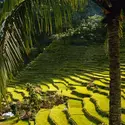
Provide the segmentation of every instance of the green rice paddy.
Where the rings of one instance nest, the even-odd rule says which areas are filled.
[[[109,78],[108,63],[108,59],[105,54],[105,51],[101,51],[101,55],[105,58],[100,60],[97,58],[100,54],[100,47],[96,47],[92,45],[87,46],[64,45],[57,42],[53,42],[49,47],[34,60],[14,78],[16,82],[9,84],[7,91],[13,95],[9,99],[9,101],[17,99],[21,101],[23,100],[23,96],[20,92],[24,93],[24,95],[28,97],[29,95],[25,88],[25,83],[30,83],[34,85],[40,85],[43,92],[52,91],[57,91],[58,94],[68,97],[67,105],[63,104],[55,106],[51,109],[40,109],[35,118],[36,120],[36,125],[51,125],[53,120],[57,125],[69,125],[74,122],[77,125],[98,125],[98,121],[104,122],[108,125],[108,117],[104,116],[99,112],[108,113],[109,111],[109,100],[108,96],[109,92]],[[13,123],[11,119],[10,121],[0,122],[0,125],[28,125],[27,121],[20,121],[17,123]],[[96,51],[96,55],[93,60],[92,56],[87,56],[87,52],[92,48]],[[125,93],[125,88],[122,88],[122,108],[125,108]],[[124,63],[121,64],[122,74],[123,79],[125,76],[125,67]],[[125,114],[122,112],[122,121],[125,122]],[[87,89],[87,85],[91,84],[95,85]],[[64,109],[68,112],[68,115],[65,114]],[[125,83],[124,78],[122,81],[122,85]],[[103,63],[98,63],[103,60]],[[97,118],[97,122],[95,119],[93,118]],[[102,47],[103,49],[103,44]]]

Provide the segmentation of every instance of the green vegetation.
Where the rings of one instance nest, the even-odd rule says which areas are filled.
[[[66,116],[63,111],[64,110],[66,106],[64,105],[58,105],[60,106],[54,107],[52,108],[50,112],[50,115],[49,115],[52,120],[54,120],[57,125],[68,125],[68,119],[67,121]]]
[[[9,88],[6,90],[12,94],[12,98],[15,99],[22,101],[23,101],[23,99],[22,95],[14,91],[16,89],[14,88]]]
[[[37,125],[50,125],[47,119],[48,119],[48,116],[50,112],[50,110],[46,109],[42,109],[37,113],[36,117],[36,121]]]
[[[12,94],[12,100],[15,101],[14,99],[19,99],[21,102],[23,99],[23,93],[27,98],[29,95],[28,91],[25,88],[26,83],[30,83],[34,85],[40,85],[42,92],[52,91],[56,91],[59,95],[68,97],[67,104],[66,103],[62,105],[52,107],[52,109],[40,109],[37,113],[35,119],[37,125],[49,125],[52,121],[58,125],[64,124],[67,125],[72,122],[74,122],[79,125],[90,125],[90,124],[94,125],[100,122],[108,124],[108,118],[103,116],[103,114],[108,114],[109,110],[109,104],[108,106],[109,101],[108,96],[109,82],[107,63],[106,57],[104,57],[105,65],[104,63],[100,64],[96,58],[98,55],[94,56],[95,60],[86,62],[86,52],[93,47],[94,50],[95,45],[86,46],[66,45],[59,41],[55,41],[47,47],[43,53],[42,53],[24,69],[17,75],[13,81],[12,85],[10,84],[11,87],[8,87],[8,92]],[[125,109],[125,91],[122,87],[122,108]],[[24,125],[29,123],[20,121],[13,125]],[[96,51],[100,52],[100,47],[96,46]],[[123,111],[122,116],[123,123],[125,115]],[[2,122],[2,125],[7,125],[7,122]],[[69,115],[64,114],[66,109]],[[124,70],[124,66],[121,66],[122,70]],[[18,88],[17,83],[19,86]]]
[[[95,94],[91,97],[96,100],[98,105],[100,108],[102,110],[106,112],[110,111],[109,110],[109,106],[108,103],[109,105],[109,100],[106,96],[102,95],[95,93],[97,94]]]
[[[20,122],[13,124],[16,125],[28,125],[28,123],[24,121],[18,121]]]
[[[0,71],[1,89],[0,93],[4,94],[0,98],[4,97],[6,85],[5,87],[4,85],[9,77],[7,88],[7,104],[3,98],[2,107],[4,111],[2,113],[10,111],[13,112],[12,105],[18,106],[15,109],[15,117],[11,119],[1,117],[0,125],[29,125],[29,123],[39,125],[71,125],[69,124],[78,125],[99,125],[104,123],[108,125],[109,107],[109,82],[108,53],[103,42],[105,39],[106,29],[100,24],[101,16],[96,16],[88,17],[88,19],[83,19],[78,27],[69,29],[62,33],[56,34],[51,36],[52,42],[49,46],[44,48],[40,46],[40,43],[35,43],[37,35],[47,34],[51,35],[52,31],[57,32],[63,25],[64,31],[65,29],[64,24],[71,20],[69,20],[71,12],[70,8],[64,7],[63,1],[56,1],[59,7],[59,9],[54,2],[44,3],[45,7],[39,0],[39,5],[35,0],[29,3],[24,0],[20,0],[16,3],[10,3],[12,4],[9,9],[10,13],[15,7],[15,5],[22,5],[11,13],[19,16],[11,15],[14,17],[9,16],[5,21],[4,29],[7,30],[0,35],[6,36],[3,38],[0,50]],[[125,124],[125,76],[124,53],[123,44],[121,51],[121,68],[122,94],[121,98],[122,104],[122,123]],[[30,58],[30,53],[33,57],[36,55],[35,50],[38,46],[39,55],[29,63],[24,59],[27,65],[18,72],[16,71],[20,65],[18,65],[18,61],[23,59],[21,56],[23,52],[23,58]],[[25,4],[26,18],[21,17],[25,13],[20,13],[20,8]],[[14,19],[15,23],[10,23],[10,27],[6,22]],[[8,13],[4,12],[0,22],[1,22]],[[36,10],[39,6],[40,3],[41,9],[39,13]],[[76,0],[74,0],[72,7],[76,7]],[[6,1],[6,6],[4,4],[4,9],[9,5]],[[32,9],[32,14],[29,14],[30,9]],[[29,5],[34,8],[26,8]],[[8,41],[7,35],[11,37]],[[36,15],[36,20],[34,20],[34,15]],[[70,28],[70,23],[66,25]],[[69,7],[71,5],[66,2],[68,6]],[[55,25],[51,23],[55,21]],[[16,46],[20,46],[18,50]],[[39,20],[42,16],[42,21]],[[7,43],[5,48],[4,43]],[[26,27],[23,26],[25,22]],[[9,32],[13,30],[12,34]],[[67,22],[66,17],[68,17]],[[22,41],[24,41],[23,46]],[[21,24],[21,26],[17,25]]]
[[[84,107],[91,115],[99,119],[104,123],[108,124],[108,118],[104,117],[103,117],[97,113],[97,112],[93,103],[91,102],[89,98],[86,98],[84,99],[83,100],[84,105],[85,103]]]

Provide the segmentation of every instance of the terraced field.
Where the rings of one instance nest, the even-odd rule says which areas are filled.
[[[58,125],[71,125],[69,124],[78,125],[98,125],[102,123],[108,125],[108,121],[109,105],[108,107],[109,100],[108,95],[109,97],[109,76],[108,63],[108,59],[105,53],[102,49],[103,45],[80,46],[70,45],[64,45],[59,42],[53,42],[50,46],[46,48],[46,50],[42,53],[24,69],[20,72],[9,86],[8,85],[9,101],[15,101],[19,100],[22,101],[24,98],[29,96],[28,92],[25,89],[25,84],[28,83],[35,85],[37,84],[41,86],[43,92],[50,91],[57,91],[58,94],[69,97],[67,104],[63,104],[55,106],[51,109],[42,109],[37,113],[36,118],[36,125],[49,125],[53,124]],[[125,78],[125,62],[124,64],[125,57],[123,60],[124,51],[122,50],[121,68],[122,72],[122,111],[123,109],[122,116],[122,123],[125,124]],[[10,121],[0,122],[0,125],[28,125],[28,121],[20,121],[17,123],[13,123],[11,119]],[[96,50],[96,54],[92,52]]]

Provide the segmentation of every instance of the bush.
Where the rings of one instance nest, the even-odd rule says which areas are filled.
[[[80,24],[77,28],[72,28],[67,30],[66,32],[58,34],[52,36],[52,38],[61,39],[63,40],[67,39],[66,42],[69,40],[70,41],[72,41],[71,44],[78,44],[82,45],[80,44],[85,43],[83,44],[88,43],[86,44],[90,43],[89,41],[96,43],[99,42],[104,42],[106,34],[106,28],[104,28],[104,27],[101,23],[102,16],[96,15],[92,16],[87,18],[88,19],[83,19]]]
[[[102,17],[97,15],[93,15],[95,16],[88,17],[88,19],[84,19],[82,20],[80,25],[79,26],[75,31],[73,35],[73,37],[79,38],[82,39],[93,42],[99,42],[103,41],[104,43],[106,31],[104,27],[101,25],[101,21]]]

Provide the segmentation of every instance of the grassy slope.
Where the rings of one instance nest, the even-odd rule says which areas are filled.
[[[55,90],[59,92],[61,94],[72,98],[72,100],[69,100],[70,105],[69,112],[74,120],[78,125],[88,125],[92,123],[84,114],[82,111],[81,103],[78,103],[80,102],[73,99],[82,99],[86,102],[89,104],[87,106],[85,102],[85,107],[90,114],[93,115],[98,118],[107,123],[108,123],[106,118],[103,119],[101,115],[97,113],[95,109],[94,104],[84,97],[85,94],[88,94],[97,101],[97,103],[101,110],[106,111],[108,111],[108,101],[109,101],[106,95],[103,95],[99,93],[102,92],[108,93],[108,90],[105,88],[108,88],[109,77],[108,66],[108,60],[106,56],[102,45],[79,46],[71,45],[64,45],[63,43],[59,42],[53,42],[50,46],[46,48],[46,50],[42,53],[33,61],[21,72],[17,76],[12,85],[13,87],[17,82],[21,87],[25,87],[25,83],[29,82],[33,84],[40,84],[43,91],[51,90]],[[42,108],[38,114],[37,113],[36,120],[38,125],[42,124],[41,123],[41,117],[45,123],[43,121],[42,125],[49,124],[47,120],[48,115],[50,111],[46,111],[46,113],[42,112],[41,113]],[[98,92],[94,92],[94,88],[93,86],[91,91],[86,88],[86,86],[91,83],[92,83],[98,87]],[[124,60],[123,57],[121,61],[122,63],[122,76],[124,79],[125,69]],[[13,98],[17,98],[16,94],[12,88],[7,89],[12,93],[13,97]],[[54,114],[51,114],[52,118],[53,119],[58,122],[60,122],[58,118],[56,119]],[[122,106],[124,106],[125,105],[125,101],[123,98],[122,100]],[[122,116],[123,122],[124,120],[125,114],[123,114]],[[54,109],[51,111],[55,112],[56,110],[60,111],[58,109]],[[59,115],[62,115],[64,118],[63,114],[59,112]],[[124,54],[124,50],[122,50],[122,55]],[[21,100],[22,98],[20,95],[19,99]],[[76,113],[77,115],[73,114],[72,112]],[[75,93],[71,92],[75,90]],[[18,91],[22,88],[18,89]],[[125,91],[124,87],[123,90]],[[121,94],[124,95],[124,93]]]
[[[50,114],[51,119],[52,119],[59,125],[68,125],[68,119],[67,121],[66,116],[63,111],[66,106],[64,105],[58,105],[60,106],[53,107]]]
[[[42,109],[37,113],[36,117],[36,121],[37,125],[50,125],[47,119],[50,112],[51,111],[46,109]]]
[[[85,98],[84,101],[85,106],[84,106],[87,111],[92,115],[99,119],[105,123],[109,124],[108,123],[108,119],[99,115],[96,111],[94,104],[88,99],[90,98]]]

